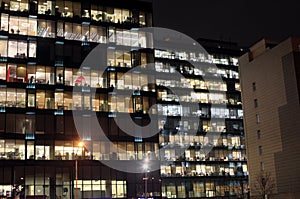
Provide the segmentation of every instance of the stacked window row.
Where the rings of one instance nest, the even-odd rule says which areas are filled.
[[[237,122],[227,121],[225,126],[224,122],[216,122],[204,121],[192,123],[185,129],[176,125],[177,126],[171,128],[165,127],[161,128],[159,120],[157,129],[161,129],[160,142],[161,146],[168,145],[188,146],[190,145],[194,146],[195,144],[203,146],[208,146],[228,147],[229,149],[236,148],[244,148],[244,142],[242,137],[234,142],[231,140],[221,139],[220,134],[224,134],[226,126],[226,132],[227,132],[233,135],[242,135],[242,125]],[[7,113],[5,114],[1,114],[1,119],[0,130],[1,132],[25,134],[26,133],[49,134],[58,133],[72,135],[76,132],[72,117],[67,115],[63,116],[51,114],[47,114],[48,118],[40,114],[36,115],[14,114]],[[106,127],[105,130],[112,128],[115,130],[109,133],[113,135],[118,135],[123,137],[127,134],[112,125],[117,125],[110,120],[101,117],[100,123]],[[198,133],[207,133],[203,130],[207,128],[210,129],[208,132],[212,135],[209,139],[204,139],[195,134]],[[30,128],[25,126],[26,120],[29,120],[29,115],[32,121]],[[52,124],[52,126],[46,126],[45,123]],[[37,126],[34,125],[36,120],[38,119]],[[145,123],[149,122],[145,118]],[[209,125],[213,125],[213,127],[209,128]],[[107,124],[101,122],[110,122]],[[213,133],[217,133],[214,137]],[[238,139],[233,136],[233,138]]]
[[[145,114],[148,113],[150,107],[156,103],[156,98],[144,96],[129,96],[125,94],[110,95],[97,93],[92,93],[70,92],[61,90],[57,91],[51,90],[42,90],[38,89],[34,90],[27,90],[19,88],[7,88],[3,85],[0,89],[0,107],[9,107],[24,108],[28,107],[40,109],[78,110],[88,110],[110,112],[122,112],[127,113],[140,112]],[[243,113],[241,109],[235,108],[215,107],[211,108],[205,107],[199,107],[195,110],[188,106],[176,105],[163,105],[159,104],[156,109],[151,109],[151,113],[166,116],[199,116],[203,118],[243,119]],[[203,120],[203,127],[206,132],[213,131],[222,132],[225,127],[225,123],[217,125],[209,122],[207,124]],[[159,121],[159,125],[162,129],[166,127],[165,120]],[[186,126],[193,125],[191,121],[190,124],[186,124],[181,126],[182,131],[184,129],[188,130]]]
[[[34,141],[35,140],[26,140],[4,139],[6,140],[0,139],[0,159],[5,160],[77,160],[124,160],[142,160],[146,157],[152,160],[157,160],[159,155],[152,151],[158,151],[158,144],[146,142],[145,143],[125,142],[116,142],[112,143],[117,147],[115,148],[110,146],[111,143],[107,142],[95,141],[84,141],[85,145],[89,147],[87,148],[78,145],[78,141],[62,141],[42,140],[42,139]]]
[[[206,65],[200,69],[201,68],[196,68],[184,65],[174,66],[174,64],[171,65],[170,63],[166,62],[157,61],[155,65],[155,68],[157,72],[171,73],[175,73],[176,70],[183,74],[193,75],[200,76],[205,76],[205,74],[218,77],[230,78],[237,79],[239,78],[239,76],[238,72],[233,70],[220,68],[214,67],[215,66]]]
[[[160,139],[160,145],[163,146],[167,145],[172,146],[191,146],[191,147],[199,150],[204,147],[209,146],[215,147],[226,148],[230,150],[235,149],[245,149],[245,141],[243,137],[229,134],[227,135],[206,136],[198,135],[184,135],[183,133],[179,133],[175,135],[170,135],[160,134],[159,141]],[[198,150],[192,150],[191,155],[186,154],[182,156],[185,158],[180,158],[181,160],[198,161],[206,159],[200,151],[196,152]],[[165,160],[173,160],[173,161],[177,160],[176,156],[181,156],[186,152],[182,151],[176,151],[175,155],[175,149],[170,149],[169,152],[162,155]],[[216,160],[222,160],[226,159],[237,160],[243,160],[245,156],[241,154],[240,155],[232,156],[230,158],[230,154],[226,155],[218,154],[217,156],[213,155],[210,157],[215,157]]]
[[[146,47],[146,35],[149,39],[150,36],[140,31],[129,30],[118,28],[111,26],[107,27],[91,25],[87,24],[82,24],[59,21],[55,22],[56,21],[42,19],[14,16],[2,13],[1,16],[1,31],[5,31],[11,34],[34,36],[46,38],[53,38],[57,37],[64,38],[67,40],[73,40],[89,42],[102,43],[107,43],[107,41],[111,43],[115,43],[119,45],[137,47]],[[151,46],[150,42],[147,46]]]
[[[147,85],[148,81],[148,76],[144,74],[140,74],[115,72],[106,72],[94,70],[86,69],[82,69],[59,67],[54,67],[35,65],[26,64],[0,63],[0,79],[9,82],[14,82],[35,84],[63,84],[67,86],[85,86],[97,88],[107,88],[112,85],[118,89],[138,89],[142,85]],[[147,90],[146,87],[143,89]]]
[[[219,118],[242,119],[243,117],[243,113],[242,109],[232,108],[233,109],[228,109],[224,107],[222,108],[199,108],[193,107],[196,109],[192,110],[194,109],[188,105],[184,106],[185,105],[174,105],[170,104],[166,105],[167,104],[161,105],[160,103],[157,107],[157,110],[159,115],[170,116],[180,116],[191,117],[200,116],[203,118]],[[222,129],[217,130],[222,132]],[[209,131],[209,128],[207,128],[207,131]],[[214,125],[209,125],[210,127]]]
[[[40,114],[41,113],[28,112],[25,114],[18,113],[18,114],[11,113],[5,112],[7,113],[0,113],[0,132],[5,134],[15,134],[22,137],[25,135],[26,139],[33,139],[37,136],[44,134],[50,135],[59,134],[60,136],[64,135],[71,138],[77,137],[77,131],[74,122],[72,113],[66,113],[63,115],[54,115],[52,111],[52,113],[48,113]],[[126,135],[128,138],[128,135],[117,126],[113,118],[106,117],[107,115],[103,116],[102,117],[100,113],[98,120],[102,129],[106,133],[108,137],[115,137],[119,136],[120,139],[125,139]],[[93,134],[97,137],[91,137],[88,139],[99,140],[98,134]],[[141,120],[138,118],[134,118],[133,120],[141,124]],[[143,125],[150,123],[146,119],[143,121]],[[90,118],[85,118],[88,120]],[[130,122],[131,120],[125,122]],[[133,140],[135,138],[130,138]]]
[[[80,166],[78,170],[78,179],[74,180],[74,167],[69,165],[60,166],[56,165],[54,170],[53,165],[39,166],[15,166],[15,165],[11,167],[6,166],[0,169],[1,176],[0,179],[1,184],[0,187],[0,196],[4,198],[12,198],[22,196],[29,198],[48,198],[53,197],[70,199],[76,197],[74,188],[78,188],[77,197],[96,198],[126,198],[127,194],[127,183],[124,179],[124,175],[114,172],[112,172],[108,169],[102,166]]]
[[[195,117],[191,117],[183,118],[179,119],[178,117],[173,117],[175,118],[168,117],[167,119],[163,118],[158,118],[158,124],[159,130],[160,128],[163,133],[171,133],[173,134],[179,132],[186,133],[191,132],[191,134],[198,132],[206,133],[209,132],[225,133],[226,132],[234,134],[240,134],[244,131],[243,127],[242,120],[238,120],[218,119],[201,119],[199,122],[199,118]],[[168,142],[170,141],[165,141]]]
[[[248,184],[245,179],[235,180],[224,180],[224,181],[212,179],[208,179],[204,180],[196,180],[192,182],[188,180],[184,181],[181,180],[177,182],[164,182],[162,186],[162,196],[170,198],[192,198],[209,197],[228,196],[226,197],[232,196],[236,196],[243,197],[243,194],[247,192]]]
[[[36,41],[29,41],[23,40],[9,39],[9,40],[4,37],[6,39],[0,39],[0,48],[1,48],[0,52],[0,56],[3,57],[17,58],[21,59],[30,58],[35,58],[36,56],[36,52],[37,46]]]
[[[2,87],[0,90],[0,107],[32,108],[43,109],[70,110],[88,110],[108,112],[116,112],[133,113],[137,112],[146,114],[151,106],[155,103],[155,99],[151,97],[134,96],[134,97],[129,96],[125,95],[118,95],[96,94],[76,92],[69,92],[45,90],[28,90],[16,88],[8,88]],[[151,109],[153,115],[156,113],[156,109]]]
[[[220,149],[215,148],[207,155],[209,156],[205,156],[201,150],[201,146],[198,145],[198,146],[193,147],[196,149],[189,149],[183,150],[177,149],[165,149],[161,151],[161,156],[163,156],[164,160],[169,161],[178,161],[182,162],[187,161],[192,162],[203,161],[242,161],[246,160],[246,156],[245,151],[237,148],[237,149],[230,148],[230,150]]]
[[[212,81],[214,80],[208,81],[201,80],[197,79],[193,79],[183,78],[179,81],[173,80],[168,80],[158,79],[155,81],[159,84],[158,85],[169,87],[175,87],[173,86],[184,88],[192,88],[201,89],[208,90],[206,89],[212,90],[223,91],[227,91],[227,87],[226,82]]]
[[[7,88],[1,87],[0,90],[0,107],[32,108],[43,109],[70,110],[89,110],[106,112],[143,113],[145,114],[148,113],[150,107],[155,103],[155,99],[150,97],[145,97],[140,96],[132,97],[124,95],[119,95],[95,94],[95,95],[88,93],[83,94],[80,92],[74,92],[76,93],[68,92],[45,90],[28,90],[27,93],[25,89]],[[156,113],[156,109],[151,109],[153,115]]]
[[[94,70],[87,67],[82,69],[62,67],[55,67],[39,65],[35,65],[34,63],[23,64],[7,63],[0,63],[0,79],[9,82],[15,82],[26,83],[35,84],[33,83],[42,84],[63,84],[67,86],[85,86],[99,88],[106,88],[112,85],[119,89],[135,89],[139,88],[142,89],[140,85],[144,85],[144,90],[149,89],[147,85],[148,81],[152,80],[147,79],[152,77],[145,74],[128,73],[112,71],[105,71]],[[26,51],[22,52],[15,49],[17,48],[12,48],[12,56],[23,55],[26,57],[27,55]],[[131,63],[131,59],[126,59],[125,62]],[[20,43],[26,47],[27,43]],[[21,48],[19,44],[20,50]]]
[[[57,0],[40,0],[36,1],[20,0],[2,0],[1,4],[1,8],[5,10],[15,11],[22,12],[33,14],[50,15],[59,17],[78,18],[90,19],[94,21],[107,22],[113,23],[134,24],[138,24],[141,26],[151,26],[152,16],[150,13],[143,11],[139,11],[135,9],[125,9],[92,4],[91,5],[88,1],[84,2],[80,2]]]
[[[224,93],[226,92],[220,93],[222,92],[213,93],[213,91],[209,92],[211,93],[205,92],[195,92],[191,91],[181,92],[182,93],[186,93],[179,96],[178,96],[174,94],[167,89],[158,89],[158,99],[159,101],[172,102],[185,102],[204,103],[221,104],[240,105],[241,101],[239,95],[230,95]]]
[[[182,163],[177,165],[175,164],[170,164],[166,163],[166,164],[161,166],[161,173],[162,177],[178,177],[209,176],[247,176],[247,167],[246,163],[238,162],[231,162],[218,164],[206,163],[196,163],[198,164],[191,162],[180,162]]]
[[[203,52],[198,53],[185,51],[175,52],[171,51],[155,50],[155,57],[157,58],[174,59],[191,61],[207,63],[218,64],[229,65],[238,66],[238,60],[236,57],[232,57],[227,55],[219,55],[221,54],[210,55]]]

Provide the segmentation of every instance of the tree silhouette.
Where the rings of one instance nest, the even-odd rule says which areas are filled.
[[[275,183],[272,177],[270,172],[266,172],[262,171],[259,175],[256,175],[255,180],[255,184],[254,186],[256,194],[258,199],[268,199],[268,198],[272,193],[275,187]]]

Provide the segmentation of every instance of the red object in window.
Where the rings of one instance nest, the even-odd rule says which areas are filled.
[[[10,67],[8,67],[6,77],[6,81],[9,82],[10,78]]]
[[[28,73],[26,73],[25,82],[28,83]]]
[[[75,81],[75,85],[83,85],[85,82],[85,78],[83,76],[79,76]]]

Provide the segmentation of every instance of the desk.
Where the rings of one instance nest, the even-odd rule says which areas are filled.
[[[68,106],[58,106],[58,110],[68,110]]]
[[[15,82],[23,83],[24,82],[24,78],[23,78],[17,77],[19,78],[13,78],[12,81]]]

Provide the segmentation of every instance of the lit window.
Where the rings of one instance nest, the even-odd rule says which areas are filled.
[[[27,159],[34,159],[34,142],[32,141],[28,142],[27,143]]]
[[[63,92],[55,92],[55,109],[62,110],[64,110],[63,99]]]
[[[45,107],[45,91],[37,91],[36,94],[36,104],[37,108],[42,109],[46,108]]]
[[[0,66],[0,79],[2,80],[6,80],[6,64],[1,63]]]
[[[40,37],[50,37],[54,38],[55,36],[55,23],[54,21],[46,20],[39,19],[38,22],[38,28],[37,35]]]
[[[122,198],[126,197],[126,181],[116,181],[112,180],[111,183],[112,185],[111,186],[112,194],[113,198]]]
[[[8,31],[8,16],[10,15],[2,13],[1,16],[1,31]]]
[[[0,39],[0,57],[7,57],[7,40],[5,39]]]
[[[54,7],[54,2],[50,1],[40,0],[38,3],[38,14],[53,15],[55,14],[55,10],[53,9]]]
[[[8,55],[9,57],[20,58],[27,58],[27,43],[26,41],[22,41],[10,40],[8,46]]]
[[[256,123],[259,124],[260,122],[260,118],[258,114],[256,114]]]
[[[16,103],[16,107],[23,108],[27,107],[24,105],[26,105],[25,103],[26,93],[25,89],[17,89],[17,96]]]
[[[27,104],[28,107],[35,107],[36,100],[35,99],[35,93],[31,91],[28,93],[27,99],[28,103]]]
[[[14,16],[10,16],[9,25],[9,32],[12,34],[28,35],[32,36],[36,36],[37,28],[37,19],[31,18],[20,17]]]
[[[29,41],[28,49],[29,57],[35,58],[36,56],[36,50],[37,44],[36,46],[36,41]]]
[[[10,1],[10,10],[15,11],[20,11],[25,12],[23,11],[28,11],[28,1],[26,0],[20,1],[16,0],[18,1]]]

